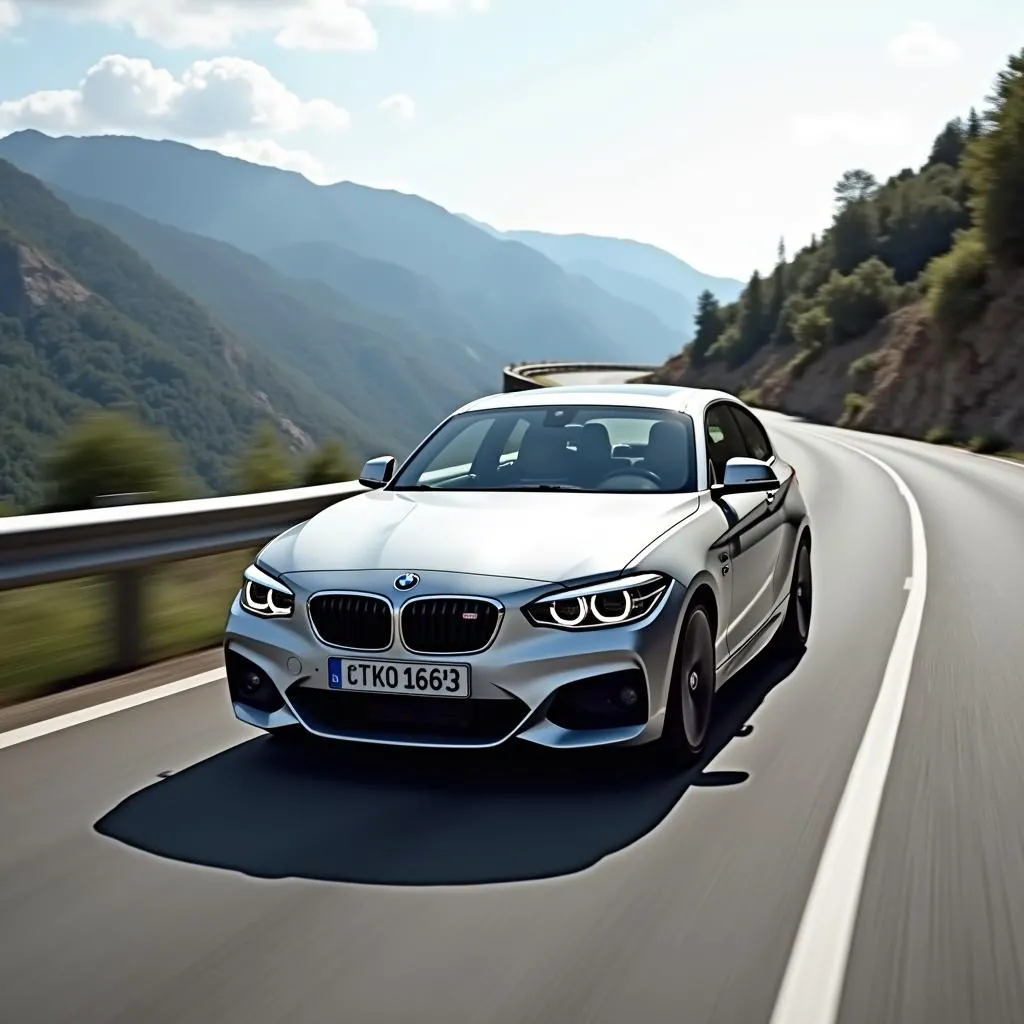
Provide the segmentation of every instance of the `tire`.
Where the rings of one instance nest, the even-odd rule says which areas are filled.
[[[778,635],[780,652],[787,655],[796,655],[802,653],[806,648],[809,636],[813,603],[813,580],[811,566],[811,543],[805,536],[801,540],[795,557],[786,614]]]
[[[680,633],[663,731],[657,743],[657,759],[666,769],[677,770],[690,768],[700,759],[705,750],[713,716],[716,679],[714,638],[707,611],[698,605],[689,611]]]

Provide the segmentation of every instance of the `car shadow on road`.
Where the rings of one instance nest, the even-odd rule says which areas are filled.
[[[792,673],[798,660],[776,661],[742,671],[721,690],[713,732],[703,762],[686,773],[670,774],[657,770],[643,749],[600,752],[551,752],[525,744],[507,751],[429,751],[323,743],[308,751],[261,735],[170,776],[130,796],[94,825],[98,833],[142,851],[196,865],[232,870],[264,879],[291,878],[392,886],[470,885],[547,878],[578,872],[639,840],[661,822],[690,786],[726,788],[747,781],[747,772],[704,770],[729,742],[749,734],[748,720],[770,691]]]

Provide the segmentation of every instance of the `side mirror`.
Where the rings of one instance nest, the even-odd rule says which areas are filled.
[[[393,478],[396,467],[396,459],[391,456],[381,456],[369,460],[364,464],[359,477],[359,484],[369,488],[379,488],[384,486]]]
[[[716,492],[723,495],[773,490],[779,486],[780,482],[772,467],[760,460],[749,458],[736,457],[727,460],[723,483],[712,489]]]

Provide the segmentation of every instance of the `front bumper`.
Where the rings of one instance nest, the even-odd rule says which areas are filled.
[[[294,573],[284,579],[296,595],[295,612],[288,619],[263,619],[244,611],[236,595],[225,630],[225,657],[234,712],[241,721],[264,730],[296,725],[319,737],[357,742],[419,747],[490,748],[518,739],[554,749],[643,744],[660,736],[685,590],[675,581],[649,616],[637,624],[577,632],[534,627],[521,611],[525,605],[556,588],[547,583],[464,574],[424,572],[413,596],[394,591],[395,571]],[[396,619],[405,600],[436,595],[462,595],[499,601],[504,611],[496,634],[487,649],[472,655],[419,655],[404,648],[397,627],[388,649],[364,652],[329,646],[316,637],[306,603],[316,592],[341,590],[377,594],[393,603]],[[471,695],[467,698],[379,693],[338,692],[328,685],[328,659],[337,657],[418,665],[458,664],[470,667]],[[264,681],[253,695],[244,695],[240,680],[253,671]],[[625,686],[638,695],[631,706],[620,699]]]

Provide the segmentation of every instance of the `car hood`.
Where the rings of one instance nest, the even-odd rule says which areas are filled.
[[[602,494],[578,492],[400,492],[379,490],[342,501],[273,540],[260,555],[269,568],[282,573],[349,570],[438,571],[518,578],[548,583],[623,569],[649,544],[700,507],[697,494]]]

